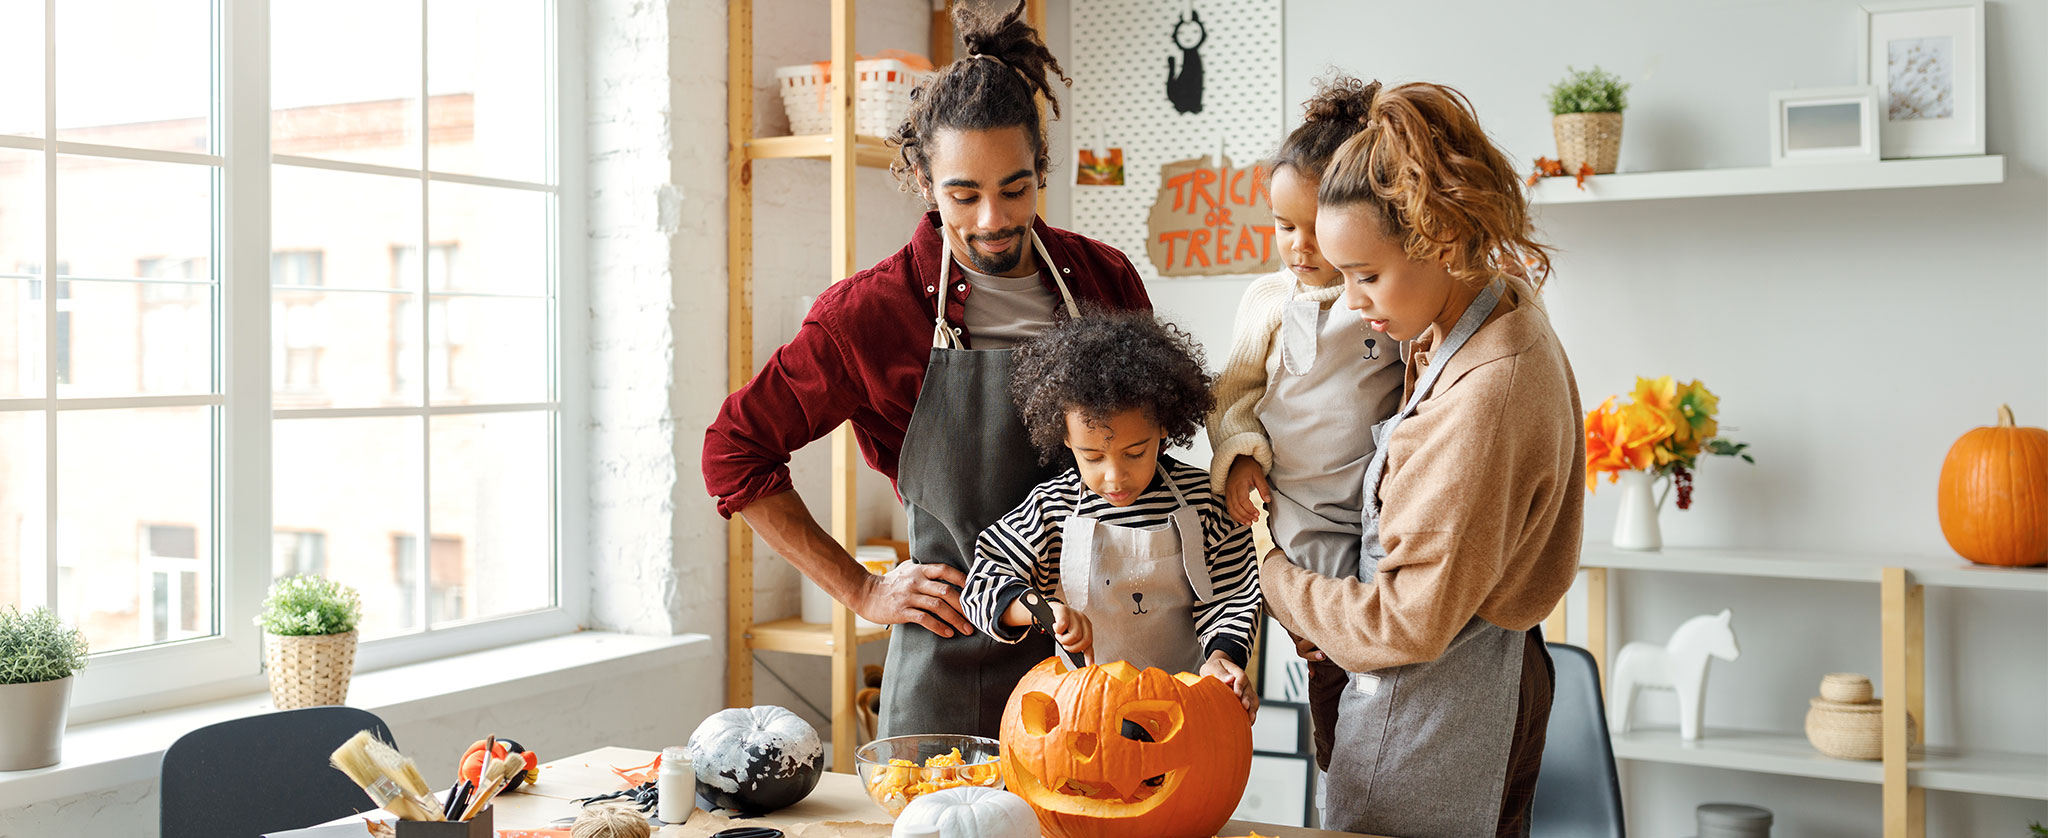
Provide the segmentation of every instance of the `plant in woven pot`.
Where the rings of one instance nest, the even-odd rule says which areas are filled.
[[[293,576],[275,581],[255,621],[265,632],[265,662],[274,705],[278,710],[341,704],[345,701],[353,669],[361,607],[357,591],[335,581],[316,576]]]
[[[1628,84],[1597,66],[1587,72],[1568,67],[1566,77],[1551,87],[1549,96],[1558,155],[1565,173],[1578,172],[1582,163],[1590,165],[1594,174],[1613,173],[1617,166]]]
[[[64,625],[50,609],[40,607],[25,612],[11,605],[0,612],[0,770],[9,771],[44,767],[59,762],[74,674],[87,663],[88,643],[81,630]]]

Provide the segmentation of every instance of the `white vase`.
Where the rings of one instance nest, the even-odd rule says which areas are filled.
[[[0,772],[40,768],[58,763],[61,758],[62,737],[65,731],[69,699],[76,676],[56,680],[22,684],[0,685]]]
[[[1621,498],[1612,541],[1615,549],[1653,552],[1661,550],[1661,535],[1658,519],[1658,506],[1654,493],[1655,476],[1652,472],[1637,470],[1619,471],[1619,485]]]

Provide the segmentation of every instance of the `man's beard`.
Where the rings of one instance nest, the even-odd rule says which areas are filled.
[[[991,234],[976,234],[965,237],[968,245],[966,255],[978,273],[991,275],[999,275],[1015,269],[1019,264],[1029,245],[1028,239],[1029,231],[1027,227],[1021,226]],[[974,246],[976,242],[1012,237],[1013,243],[1008,250],[995,254],[986,253]]]

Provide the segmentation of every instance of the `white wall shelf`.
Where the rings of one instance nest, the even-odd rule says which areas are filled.
[[[1929,789],[2048,801],[2048,755],[2041,755],[1986,751],[1957,752],[1935,751],[1911,762],[1914,784]]]
[[[1912,583],[1939,587],[2048,593],[2048,567],[2002,568],[1973,564],[1959,557],[1898,554],[1765,550],[1746,548],[1666,548],[1660,552],[1619,551],[1604,543],[1588,543],[1582,548],[1581,567],[1831,581],[1880,583],[1884,567],[1905,567]]]
[[[1819,754],[1803,735],[1707,728],[1698,742],[1684,742],[1673,727],[1646,726],[1612,736],[1613,751],[1617,759],[1726,769],[1869,784],[1883,783],[1882,762],[1838,759]],[[1937,749],[1908,761],[1911,785],[1927,789],[2048,801],[2048,756],[1984,751],[1959,752]]]
[[[1584,191],[1576,188],[1571,177],[1554,177],[1541,179],[1528,193],[1531,204],[1561,204],[1924,187],[1991,184],[2004,182],[2005,158],[2001,155],[1891,160],[1870,163],[1850,163],[1607,174],[1587,178]]]
[[[1637,726],[1626,734],[1614,733],[1611,740],[1614,753],[1618,759],[1685,765],[1873,784],[1882,783],[1881,762],[1833,759],[1816,752],[1805,736],[1714,728],[1707,728],[1696,743],[1681,740],[1675,727]]]
[[[1928,586],[2048,594],[2048,568],[1999,568],[1976,565],[1953,555],[1924,555],[1831,551],[1793,551],[1740,548],[1668,548],[1659,552],[1624,551],[1589,541],[1580,552],[1587,607],[1586,646],[1600,668],[1604,692],[1609,643],[1608,578],[1613,571],[1642,571],[1875,584],[1880,614],[1882,672],[1876,683],[1901,700],[1885,704],[1882,722],[1883,760],[1867,762],[1835,759],[1817,753],[1803,735],[1710,728],[1699,742],[1684,743],[1673,729],[1644,728],[1612,737],[1614,755],[1620,759],[1874,784],[1881,787],[1885,838],[1919,838],[1925,834],[1925,791],[1929,789],[2048,801],[2048,754],[1915,748],[1909,741],[1908,716],[1925,720],[1924,588]],[[1565,610],[1562,601],[1543,627],[1547,636],[1566,637]]]

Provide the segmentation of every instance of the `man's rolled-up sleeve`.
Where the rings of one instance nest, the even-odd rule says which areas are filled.
[[[776,350],[753,379],[725,400],[716,419],[706,431],[702,467],[708,493],[717,497],[719,513],[728,518],[760,499],[792,489],[788,465],[791,454],[848,420],[866,400],[866,388],[849,364],[844,345],[814,312],[790,343]]]

